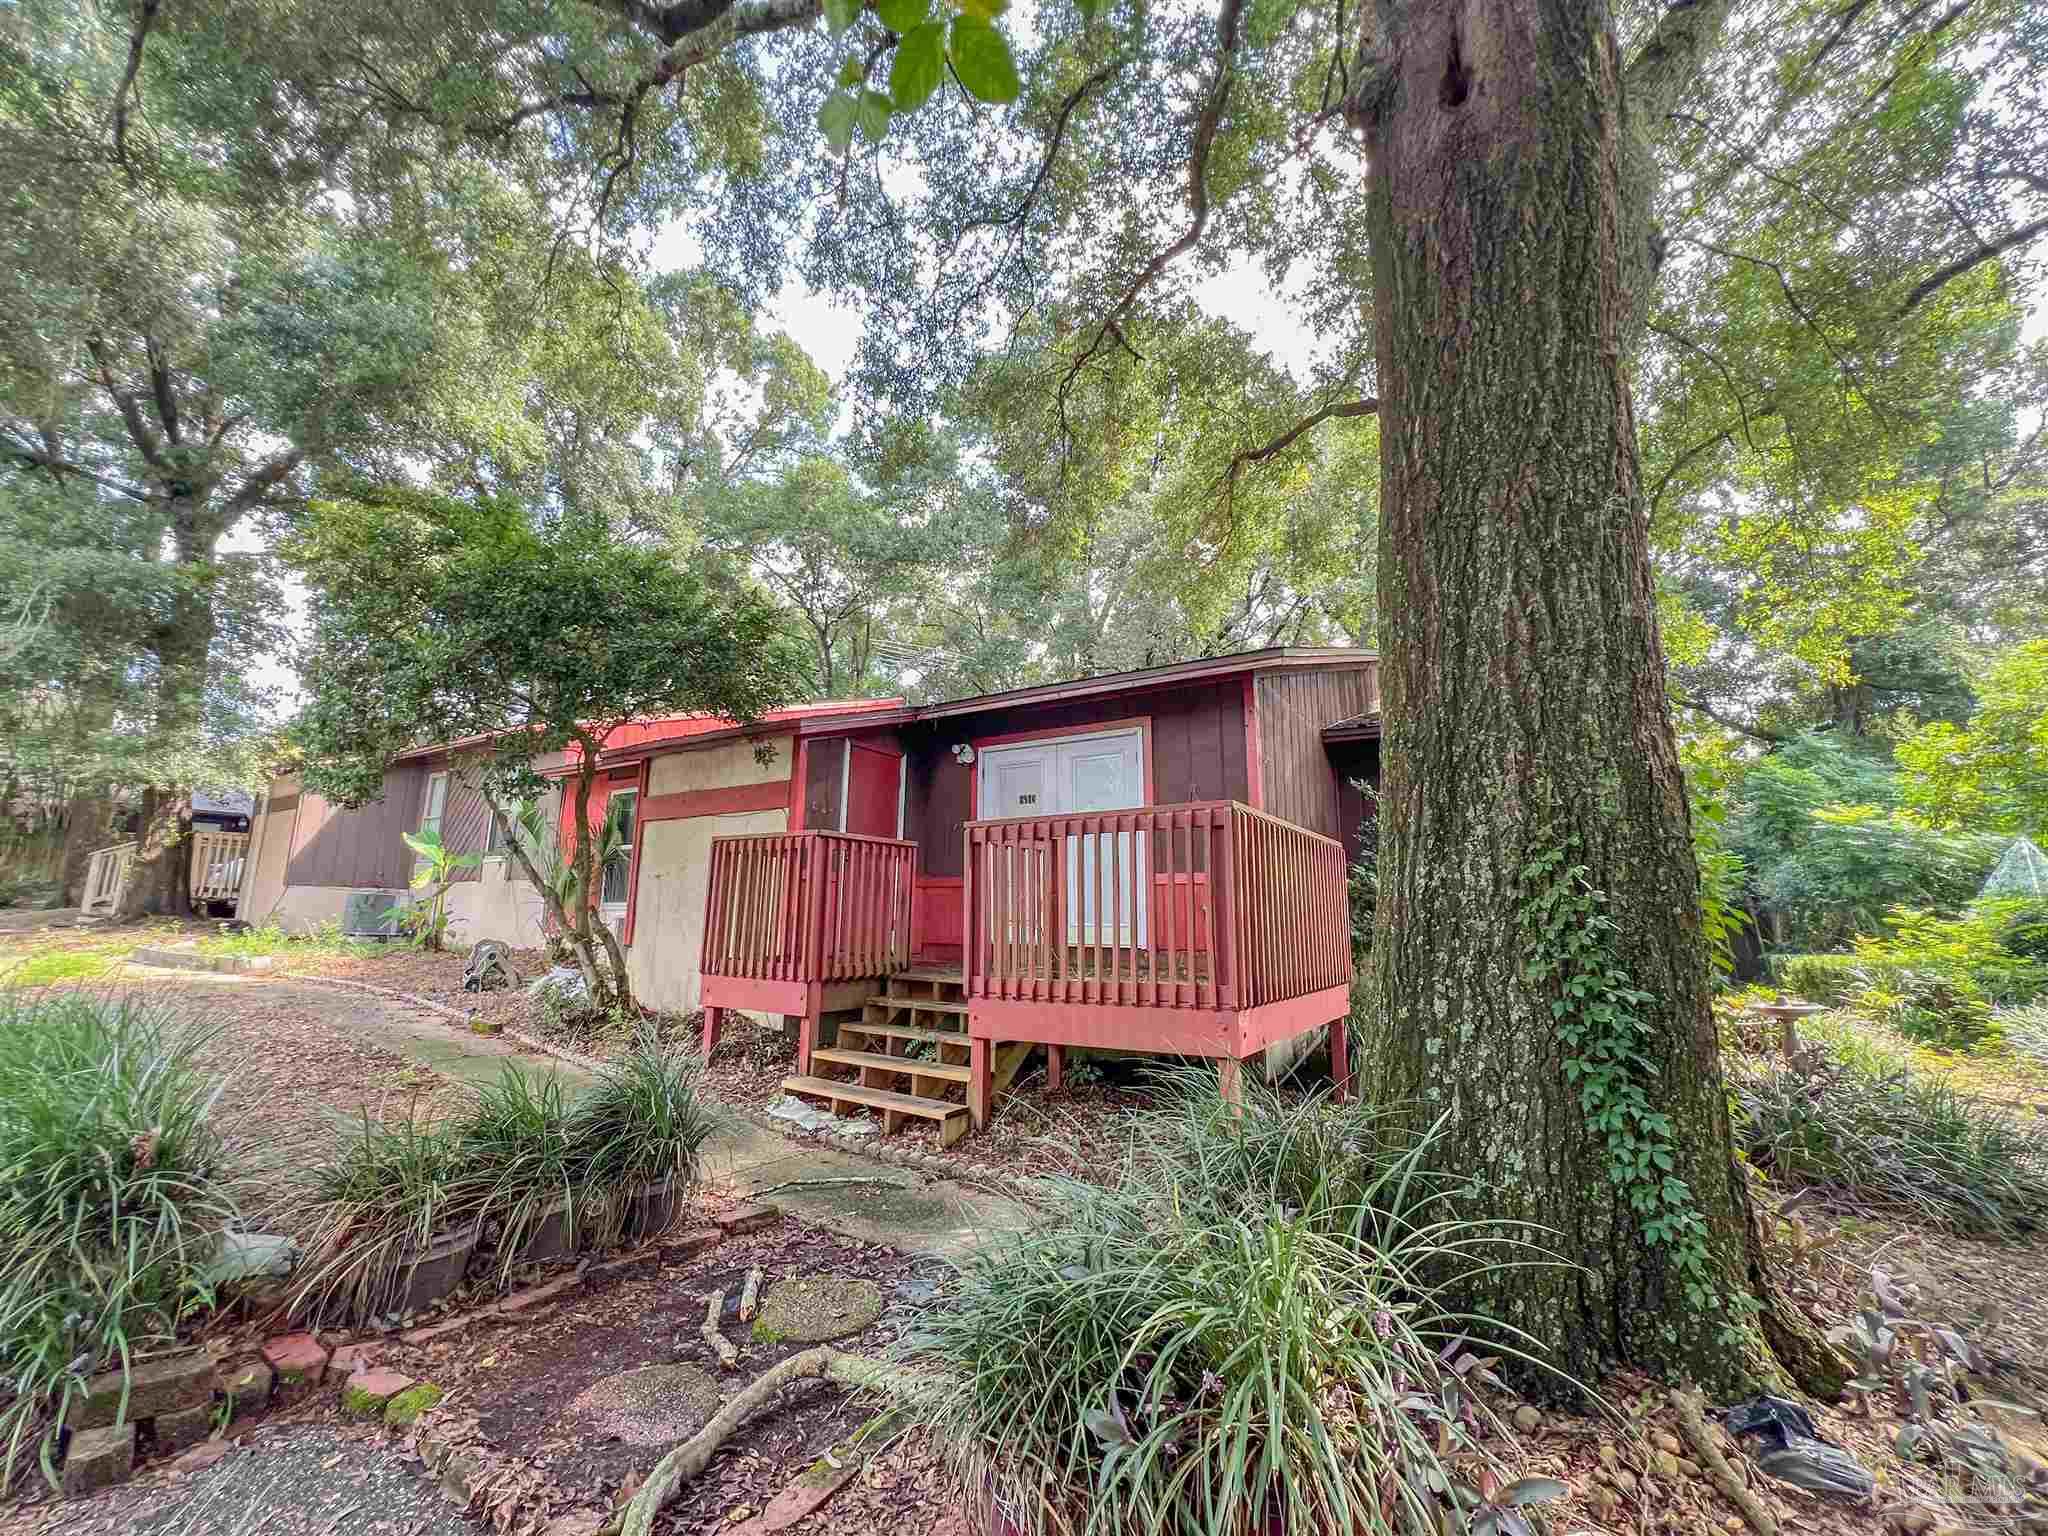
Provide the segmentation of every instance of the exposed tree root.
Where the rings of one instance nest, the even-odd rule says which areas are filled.
[[[722,1288],[708,1296],[706,1315],[700,1331],[724,1369],[736,1369],[738,1362],[738,1351],[723,1335],[719,1326],[727,1292]]]
[[[1757,1536],[1779,1536],[1775,1520],[1761,1502],[1729,1465],[1706,1426],[1700,1400],[1691,1390],[1682,1389],[1671,1392],[1671,1401],[1675,1409],[1680,1430],[1695,1459],[1708,1474],[1718,1491],[1734,1505]]]
[[[771,1404],[782,1387],[799,1380],[825,1379],[849,1388],[878,1390],[898,1394],[908,1391],[912,1379],[907,1372],[868,1357],[849,1354],[821,1345],[783,1360],[734,1396],[699,1432],[666,1454],[636,1492],[617,1527],[620,1536],[649,1536],[656,1515],[685,1484],[702,1473],[721,1446],[753,1417]]]

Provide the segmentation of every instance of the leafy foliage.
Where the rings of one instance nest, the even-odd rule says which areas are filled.
[[[1731,845],[1752,872],[1759,902],[1782,917],[1785,939],[1803,947],[1831,947],[1879,931],[1886,911],[1896,905],[1955,911],[1971,900],[2000,850],[1998,840],[1972,833],[1935,831],[1899,812],[1897,778],[1882,759],[1832,735],[1805,734],[1782,744],[1743,774]]]
[[[221,1235],[238,1217],[223,1142],[211,1116],[220,1085],[198,1060],[208,1032],[160,1004],[129,996],[71,991],[27,992],[10,987],[0,991],[0,1143],[0,1366],[10,1395],[0,1414],[7,1449],[0,1486],[10,1482],[20,1456],[40,1441],[45,1471],[52,1469],[56,1425],[89,1374],[104,1366],[126,1367],[136,1355],[168,1342],[191,1312],[210,1301],[206,1272],[218,1256]]]
[[[285,550],[310,587],[311,637],[301,659],[309,699],[294,732],[305,754],[307,783],[349,805],[380,794],[386,762],[412,742],[477,739],[484,792],[500,805],[535,796],[543,786],[532,765],[539,755],[574,748],[575,825],[592,827],[591,794],[599,755],[614,730],[635,716],[703,712],[745,722],[788,697],[800,676],[773,609],[752,591],[720,589],[661,550],[621,537],[602,515],[569,509],[536,517],[508,498],[461,500],[389,485],[361,488],[352,498],[317,501]],[[530,869],[601,1005],[631,1006],[623,952],[589,902],[563,905],[561,897],[596,890],[595,837],[582,837],[570,852],[578,871],[573,890]],[[526,841],[513,838],[514,857],[526,858]]]
[[[2048,638],[2015,647],[1988,667],[1979,686],[1979,708],[1964,727],[1943,721],[1929,722],[1899,744],[1904,803],[1937,825],[1989,831],[2048,833]]]
[[[1570,862],[1570,846],[1539,846],[1530,852],[1520,872],[1518,896],[1525,946],[1524,979],[1552,991],[1551,1014],[1566,1051],[1566,1078],[1576,1086],[1587,1125],[1608,1149],[1608,1181],[1625,1195],[1648,1245],[1667,1249],[1697,1308],[1706,1307],[1714,1294],[1705,1223],[1677,1166],[1677,1149],[1670,1117],[1655,1109],[1642,1076],[1651,995],[1635,987],[1618,958],[1612,938],[1616,925],[1582,865]]]
[[[456,854],[446,846],[437,827],[423,827],[417,834],[401,832],[401,837],[417,858],[411,882],[412,890],[423,893],[405,913],[403,921],[416,946],[436,953],[444,949],[449,921],[446,905],[448,888],[457,872],[481,865],[482,855],[475,853]]]
[[[1921,1221],[1957,1231],[2015,1236],[2037,1230],[2048,1218],[2048,1134],[1912,1068],[1911,1062],[1816,1021],[1807,1024],[1808,1053],[1792,1064],[1755,1060],[1732,1071],[1738,1144],[1753,1164],[1784,1185],[1816,1187],[1858,1205],[1906,1212]]]
[[[1219,1100],[1212,1078],[1178,1076],[1105,1184],[1060,1181],[1050,1222],[968,1259],[950,1305],[930,1312],[900,1347],[913,1360],[938,1367],[929,1393],[910,1407],[959,1458],[968,1487],[990,1487],[1001,1509],[1026,1532],[1148,1530],[1216,1536],[1245,1526],[1435,1532],[1449,1509],[1486,1504],[1488,1529],[1527,1530],[1516,1510],[1563,1492],[1543,1479],[1510,1484],[1490,1465],[1472,1431],[1492,1420],[1486,1394],[1499,1359],[1463,1337],[1470,1324],[1435,1301],[1436,1288],[1488,1263],[1540,1263],[1534,1249],[1482,1236],[1451,1218],[1442,1183],[1427,1171],[1428,1146],[1370,1108],[1290,1104],[1253,1089],[1241,1113]]]

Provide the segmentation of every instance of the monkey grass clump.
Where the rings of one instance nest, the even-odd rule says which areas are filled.
[[[1317,1101],[1291,1105],[1253,1089],[1240,1116],[1218,1096],[1214,1078],[1195,1070],[1168,1079],[1165,1108],[1140,1120],[1108,1188],[1064,1180],[1049,1224],[979,1251],[965,1263],[948,1304],[929,1309],[901,1348],[925,1385],[910,1410],[953,1448],[966,1487],[991,1489],[1007,1516],[1027,1533],[1151,1531],[1176,1536],[1255,1530],[1437,1533],[1446,1511],[1489,1512],[1488,1528],[1520,1526],[1514,1507],[1558,1496],[1563,1486],[1540,1478],[1508,1483],[1477,1437],[1493,1420],[1475,1386],[1499,1387],[1493,1368],[1523,1342],[1496,1324],[1484,1346],[1467,1341],[1468,1319],[1447,1312],[1436,1291],[1493,1265],[1543,1262],[1540,1253],[1450,1219],[1440,1183],[1425,1170],[1429,1138],[1409,1136],[1378,1111]]]

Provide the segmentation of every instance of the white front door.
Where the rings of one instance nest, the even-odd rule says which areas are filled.
[[[1143,731],[1125,730],[990,748],[978,757],[977,812],[983,818],[1068,815],[1138,808],[1144,804]],[[1146,942],[1145,918],[1149,886],[1149,848],[1145,834],[1119,833],[1101,834],[1067,836],[1065,849],[1068,943],[1085,945],[1103,942],[1142,947]]]

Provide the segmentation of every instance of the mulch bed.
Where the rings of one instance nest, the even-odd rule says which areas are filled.
[[[524,987],[548,969],[539,950],[511,950],[510,960],[522,983],[520,989],[480,993],[463,991],[463,974],[469,960],[466,953],[421,951],[404,944],[392,944],[366,954],[309,953],[303,960],[286,954],[284,967],[291,974],[308,978],[331,977],[353,980],[411,994],[506,1026],[529,1028],[537,1013]]]
[[[581,1288],[508,1324],[491,1323],[423,1346],[374,1342],[376,1363],[447,1389],[435,1420],[499,1465],[516,1468],[521,1488],[556,1512],[616,1509],[668,1449],[597,1437],[569,1411],[578,1394],[604,1378],[649,1365],[687,1363],[709,1374],[728,1398],[779,1361],[810,1346],[761,1340],[736,1318],[742,1282],[750,1267],[764,1270],[766,1286],[787,1275],[825,1274],[869,1279],[880,1288],[886,1306],[878,1323],[835,1347],[879,1354],[913,1322],[946,1277],[945,1265],[786,1221],[756,1233],[731,1238],[693,1260],[657,1257],[588,1278]],[[736,1436],[666,1512],[656,1529],[676,1533],[712,1530],[757,1511],[827,1451],[849,1439],[880,1407],[823,1382],[793,1384],[781,1402]],[[953,1508],[932,1456],[913,1466],[912,1447],[891,1447],[803,1531],[871,1532],[883,1526],[863,1523],[882,1500],[893,1510],[885,1525],[908,1536],[928,1531]],[[740,1351],[737,1369],[724,1371],[700,1330],[711,1292],[727,1290],[720,1333]],[[324,1392],[295,1418],[342,1423],[337,1393]],[[678,1229],[712,1219],[722,1202],[702,1196]]]

